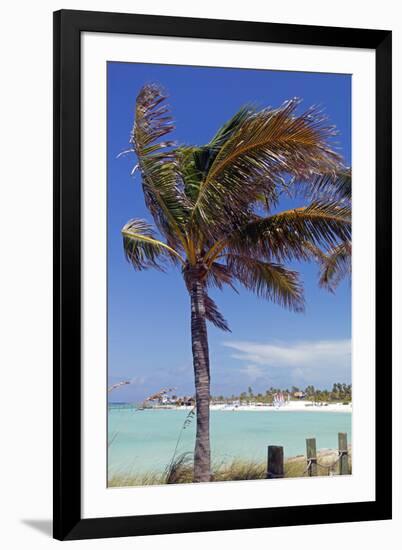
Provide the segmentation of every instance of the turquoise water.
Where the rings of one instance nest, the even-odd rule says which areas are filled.
[[[338,440],[338,432],[348,432],[348,442],[351,442],[351,413],[313,412],[288,412],[271,410],[273,411],[211,411],[211,441],[213,462],[229,462],[235,458],[265,461],[268,445],[283,445],[285,456],[296,456],[305,452],[305,438],[316,437],[318,449],[337,448]],[[189,411],[175,410],[150,410],[136,411],[132,409],[119,410],[111,408],[109,412],[109,474],[117,473],[163,471],[170,462],[183,424]],[[192,452],[194,448],[195,426],[195,417],[190,425],[183,431],[177,453]]]

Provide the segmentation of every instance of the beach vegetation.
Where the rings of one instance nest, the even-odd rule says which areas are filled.
[[[191,483],[193,479],[193,458],[192,453],[182,453],[161,473],[115,473],[110,476],[107,487],[117,487],[147,485],[157,485],[187,483]],[[225,481],[259,480],[266,479],[267,464],[262,462],[234,458],[228,462],[213,462],[211,470],[211,482]],[[318,461],[321,465],[318,470],[318,476],[339,475],[339,464],[337,460],[337,451],[326,450],[318,452]],[[284,460],[284,478],[293,478],[308,477],[308,472],[306,466],[306,458],[304,454]],[[349,461],[350,473],[352,470],[352,462],[351,449],[349,449]]]
[[[264,392],[260,392],[254,395],[244,391],[230,397],[218,396],[211,396],[211,404],[221,403],[232,404],[230,403],[248,404],[255,402],[266,405],[273,404],[275,396],[283,394],[285,398],[291,400],[298,399],[298,395],[302,395],[306,401],[317,402],[350,404],[352,400],[352,385],[344,383],[334,383],[331,389],[322,389],[316,388],[312,385],[308,385],[304,389],[293,386],[291,391],[287,389],[271,387]]]

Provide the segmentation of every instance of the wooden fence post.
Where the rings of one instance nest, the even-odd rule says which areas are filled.
[[[347,437],[347,433],[338,433],[338,441],[339,463],[339,475],[350,475],[349,467],[348,452]]]
[[[317,476],[317,461],[316,442],[316,438],[307,438],[306,441],[307,460],[308,466],[308,476]]]
[[[267,479],[282,478],[284,477],[284,454],[282,446],[268,446],[268,453],[267,472],[266,477]]]

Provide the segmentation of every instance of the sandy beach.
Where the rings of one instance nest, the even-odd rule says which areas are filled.
[[[337,412],[341,413],[352,412],[352,402],[345,405],[342,403],[315,403],[311,401],[303,400],[298,401],[290,400],[281,406],[257,405],[242,405],[220,404],[212,404],[210,407],[211,410],[227,411],[240,411],[261,412],[265,411],[286,412]],[[170,406],[172,407],[165,407],[175,410],[190,410],[191,407],[182,406],[178,407]]]

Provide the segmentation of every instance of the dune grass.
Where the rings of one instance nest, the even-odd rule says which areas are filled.
[[[191,483],[193,478],[192,453],[184,453],[176,458],[166,469],[163,473],[152,472],[139,474],[114,472],[109,478],[108,487],[121,487],[147,485],[157,485],[187,483]],[[223,481],[234,481],[266,479],[266,463],[237,459],[231,461],[213,464],[212,473],[212,481],[216,482]],[[338,451],[327,450],[318,452],[318,476],[338,475],[339,471],[337,463],[333,468],[329,468],[336,460]],[[301,455],[286,459],[284,464],[285,478],[309,477],[306,468],[306,457]],[[352,468],[351,452],[349,456],[350,472]]]

